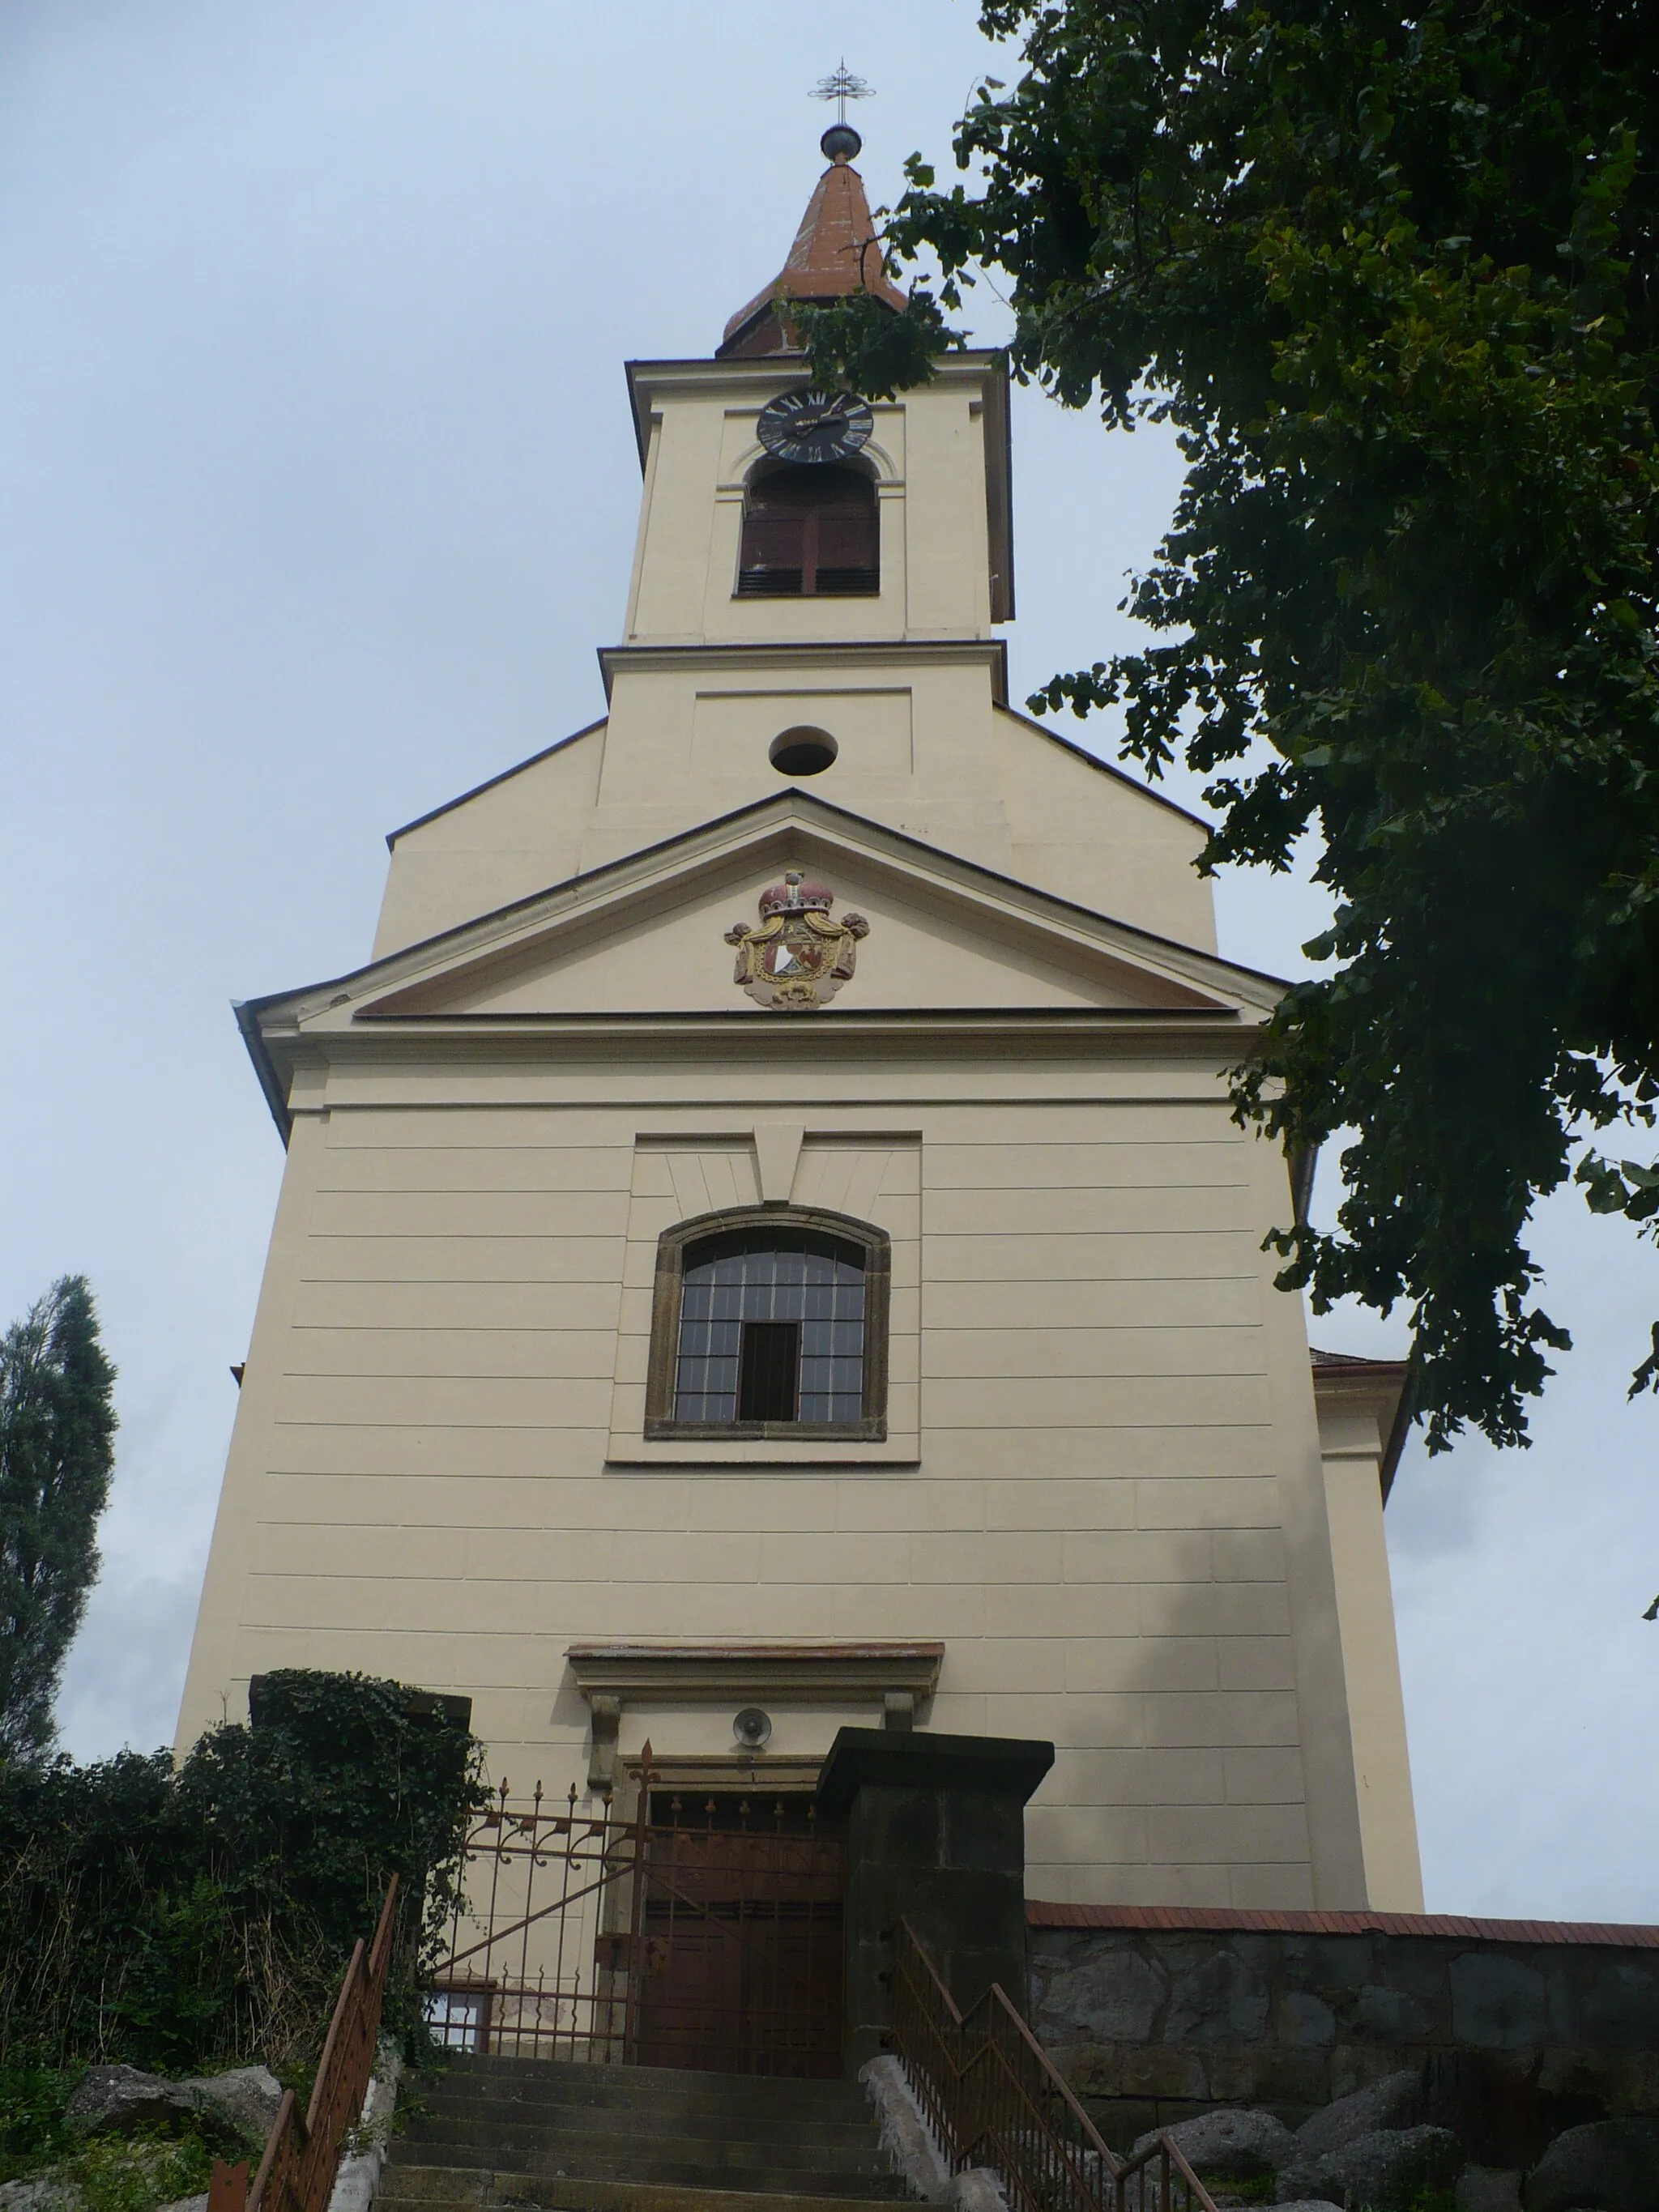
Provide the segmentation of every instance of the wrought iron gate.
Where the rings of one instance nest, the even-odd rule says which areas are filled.
[[[428,1984],[428,2018],[436,2035],[451,2047],[523,2057],[704,2068],[750,2074],[834,2075],[840,2069],[843,1859],[840,1840],[817,1834],[810,1799],[758,1790],[689,1793],[653,1787],[647,1750],[635,1816],[620,1819],[608,1799],[592,1814],[579,1814],[574,1788],[562,1806],[545,1799],[539,1784],[528,1800],[514,1801],[505,1782],[467,1835],[464,1894],[451,1921],[445,1957]]]
[[[842,1983],[842,1847],[814,1832],[811,1800],[732,1793],[701,1797],[659,1792],[647,1833],[641,1929],[644,1948],[637,2040],[640,2063],[710,2068],[747,2074],[832,2075],[839,2072]]]

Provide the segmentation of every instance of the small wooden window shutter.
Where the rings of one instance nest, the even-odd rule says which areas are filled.
[[[868,477],[850,468],[816,465],[776,470],[751,484],[745,508],[738,586],[740,596],[872,595],[879,590],[879,515],[875,488]]]

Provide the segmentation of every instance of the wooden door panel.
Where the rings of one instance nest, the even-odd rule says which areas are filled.
[[[722,1830],[711,1825],[701,1829],[662,1828],[651,1831],[641,1926],[645,1942],[638,2048],[640,2063],[758,2074],[832,2075],[839,2073],[842,1970],[842,1855],[838,1843],[813,1836]]]

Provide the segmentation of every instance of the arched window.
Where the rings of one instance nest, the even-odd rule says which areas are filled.
[[[861,471],[834,464],[776,467],[751,479],[745,502],[738,591],[740,596],[859,595],[879,591],[879,519],[875,484]]]
[[[766,1207],[702,1218],[667,1232],[659,1248],[646,1433],[719,1433],[750,1437],[878,1437],[884,1434],[888,1243],[883,1233],[838,1215]]]

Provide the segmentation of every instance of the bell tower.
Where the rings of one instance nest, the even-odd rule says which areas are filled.
[[[645,481],[637,550],[624,629],[628,646],[984,638],[1013,615],[1007,385],[1000,357],[981,350],[943,357],[932,384],[875,405],[810,391],[788,303],[821,304],[865,289],[896,311],[904,299],[884,272],[862,179],[852,163],[859,134],[842,124],[823,134],[830,164],[817,182],[781,270],[731,319],[712,361],[630,362],[629,381]]]
[[[484,791],[398,831],[375,951],[383,956],[475,915],[483,879],[510,897],[601,867],[793,788],[991,868],[1190,944],[1214,945],[1209,887],[1189,872],[1196,824],[1079,748],[1009,709],[1002,626],[1014,616],[1008,373],[999,352],[954,349],[936,360],[931,381],[884,401],[814,390],[790,311],[866,292],[897,313],[905,299],[886,274],[856,157],[860,135],[842,118],[822,135],[823,168],[778,273],[734,313],[708,356],[632,361],[626,374],[643,483],[621,635],[599,651],[606,716]]]
[[[710,359],[632,362],[627,373],[643,476],[639,531],[621,642],[602,654],[610,709],[592,857],[609,859],[683,823],[749,804],[794,781],[840,805],[1012,857],[992,721],[1006,698],[1005,651],[994,629],[1012,615],[1007,380],[1000,357],[983,350],[945,356],[930,384],[884,402],[812,390],[788,309],[866,289],[896,311],[903,298],[884,273],[850,125],[835,125],[821,141],[828,159],[781,270],[732,317]]]

